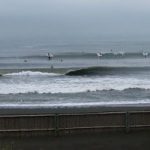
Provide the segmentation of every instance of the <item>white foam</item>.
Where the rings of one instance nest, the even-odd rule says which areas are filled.
[[[9,79],[6,81],[0,81],[0,94],[9,94],[28,93],[35,93],[35,92],[40,94],[47,93],[77,93],[93,91],[112,90],[116,90],[121,91],[126,89],[133,88],[150,89],[150,80],[148,79],[142,79],[126,77],[99,77],[92,78],[88,77],[69,77],[61,76],[58,78],[48,78],[42,77],[42,79],[40,75],[40,79],[39,77],[35,78],[14,78]]]
[[[22,71],[20,72],[14,73],[10,73],[3,75],[6,76],[52,76],[59,75],[61,74],[51,73],[44,72],[34,71]]]

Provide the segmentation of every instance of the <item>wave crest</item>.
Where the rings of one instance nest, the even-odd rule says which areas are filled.
[[[31,71],[20,71],[22,72],[10,73],[3,75],[6,76],[57,76],[61,74],[52,73],[44,72],[35,71],[37,72]]]
[[[90,75],[102,75],[100,76],[107,75],[123,74],[131,72],[136,72],[143,71],[148,70],[146,71],[150,70],[150,67],[107,67],[103,66],[105,67],[92,67],[82,68],[75,70],[70,70],[64,75],[75,76]]]

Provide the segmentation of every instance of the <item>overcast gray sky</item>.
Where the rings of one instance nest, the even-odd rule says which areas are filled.
[[[145,38],[150,38],[150,0],[0,0],[0,39],[9,39],[38,38],[64,39],[92,38],[114,37],[123,38],[121,37],[130,38],[138,37]]]

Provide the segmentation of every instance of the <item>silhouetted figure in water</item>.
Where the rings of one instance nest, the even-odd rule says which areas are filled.
[[[48,59],[50,60],[54,57],[53,54],[49,53],[48,54]]]
[[[55,69],[54,68],[53,64],[52,66],[51,64],[51,70]]]
[[[143,52],[142,55],[146,58],[148,56],[148,52]]]

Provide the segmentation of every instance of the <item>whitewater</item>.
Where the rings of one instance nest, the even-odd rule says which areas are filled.
[[[87,107],[113,105],[129,105],[136,104],[140,105],[145,104],[150,104],[150,52],[146,46],[146,50],[140,50],[139,45],[129,43],[125,51],[117,47],[114,49],[110,49],[117,43],[110,45],[105,42],[105,46],[102,50],[98,49],[88,49],[76,49],[80,47],[71,47],[67,50],[63,47],[59,49],[51,51],[48,50],[50,46],[46,49],[29,47],[26,51],[28,52],[21,53],[21,48],[15,50],[15,57],[13,52],[11,53],[11,49],[6,51],[10,53],[3,53],[0,58],[0,106],[25,107],[76,107]],[[50,60],[47,56],[47,52],[52,53],[54,57]],[[122,43],[118,43],[120,47]]]
[[[6,74],[5,74],[1,77],[0,84],[0,94],[11,94],[32,93],[37,93],[41,94],[48,93],[76,93],[101,91],[112,90],[116,90],[120,91],[130,89],[134,89],[136,88],[146,90],[150,90],[150,80],[147,78],[144,79],[131,76],[132,77],[124,76],[118,76],[120,75],[112,76],[108,75],[104,76],[97,76],[99,75],[93,76],[71,76],[61,75],[53,73],[48,73],[36,72],[28,71],[24,71],[22,72]]]

